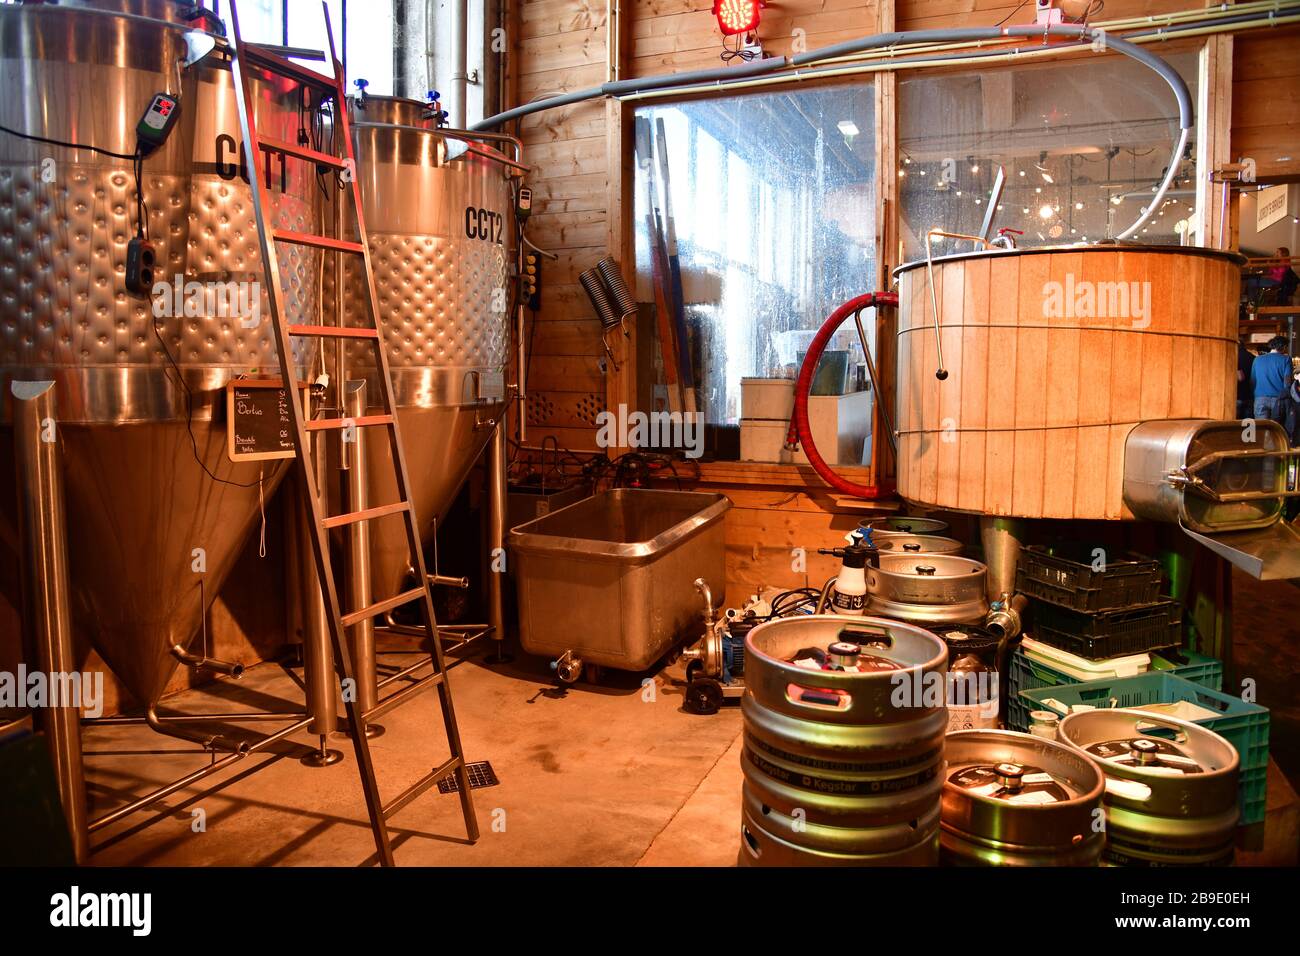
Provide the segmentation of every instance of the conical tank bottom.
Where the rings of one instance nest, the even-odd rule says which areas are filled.
[[[220,422],[192,421],[193,445],[185,422],[77,425],[62,425],[69,564],[74,627],[87,637],[138,703],[156,702],[177,664],[170,651],[173,644],[187,646],[200,628],[203,611],[199,587],[209,605],[222,587],[243,544],[259,519],[259,470],[263,500],[269,499],[287,469],[283,460],[235,465],[226,458],[226,434]],[[240,487],[211,479],[196,458],[218,478],[252,486]]]
[[[470,406],[399,407],[398,420],[404,446],[409,483],[423,542],[427,544],[432,538],[436,522],[444,518],[477,459],[492,436],[492,429],[479,423],[500,418],[502,405]],[[406,583],[410,559],[402,520],[391,518],[371,523],[372,587],[374,599],[379,600],[398,593]],[[398,500],[392,462],[386,443],[367,436],[368,503],[373,506]]]

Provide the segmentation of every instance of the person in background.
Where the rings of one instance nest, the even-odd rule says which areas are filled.
[[[1300,282],[1300,278],[1287,263],[1268,268],[1262,275],[1251,276],[1247,280],[1247,294],[1250,302],[1256,302],[1264,289],[1273,288],[1278,289],[1278,304],[1288,305]],[[1288,247],[1279,247],[1275,250],[1274,259],[1289,259],[1291,254]]]
[[[1268,342],[1269,351],[1257,357],[1252,364],[1250,376],[1252,393],[1254,398],[1254,418],[1274,420],[1291,431],[1288,420],[1292,406],[1291,392],[1294,381],[1293,363],[1287,351],[1288,342],[1285,337],[1277,336]]]
[[[1240,421],[1251,417],[1253,413],[1253,390],[1251,380],[1251,371],[1256,355],[1239,341],[1238,348],[1237,391],[1236,416]]]

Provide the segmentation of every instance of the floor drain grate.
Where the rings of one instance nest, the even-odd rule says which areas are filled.
[[[485,788],[498,785],[499,781],[489,761],[468,763],[466,767],[469,777],[471,790]],[[457,776],[453,774],[438,782],[438,791],[443,794],[459,792],[459,788]]]

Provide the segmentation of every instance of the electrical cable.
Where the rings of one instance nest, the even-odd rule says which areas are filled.
[[[144,151],[139,148],[132,154],[121,153],[91,145],[55,139],[27,133],[0,124],[0,131],[22,139],[73,150],[86,150],[110,158],[131,162],[135,188],[136,222],[136,237],[147,241],[150,233],[148,208],[144,190]],[[194,398],[191,390],[164,339],[158,325],[159,316],[154,314],[151,327],[168,364],[185,396],[187,413],[186,425],[193,456],[204,472],[215,482],[242,488],[260,487],[263,481],[261,474],[257,480],[245,483],[224,479],[214,474],[202,458],[197,447],[197,439],[193,431]]]
[[[257,487],[262,483],[262,478],[247,483],[224,479],[214,474],[200,455],[197,445],[197,440],[192,428],[193,416],[193,394],[180,369],[165,342],[158,325],[159,316],[155,315],[151,324],[154,333],[171,369],[175,373],[176,379],[185,395],[187,414],[186,426],[195,460],[206,474],[215,482],[241,488]]]
[[[1021,2],[1003,18],[997,22],[994,26],[1001,26],[1007,22],[1029,2],[1029,0],[1021,0]]]
[[[81,144],[44,137],[19,131],[0,124],[0,132],[4,132],[22,139],[74,150],[87,150],[111,158],[127,161],[132,161],[139,155],[139,151],[129,154],[120,153],[87,144]]]

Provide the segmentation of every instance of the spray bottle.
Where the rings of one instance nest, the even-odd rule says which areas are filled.
[[[819,553],[836,556],[842,559],[841,568],[833,586],[829,608],[832,613],[855,616],[865,616],[868,601],[865,569],[869,564],[873,567],[879,567],[879,550],[872,541],[870,528],[851,532],[846,547],[831,549],[819,549]]]

